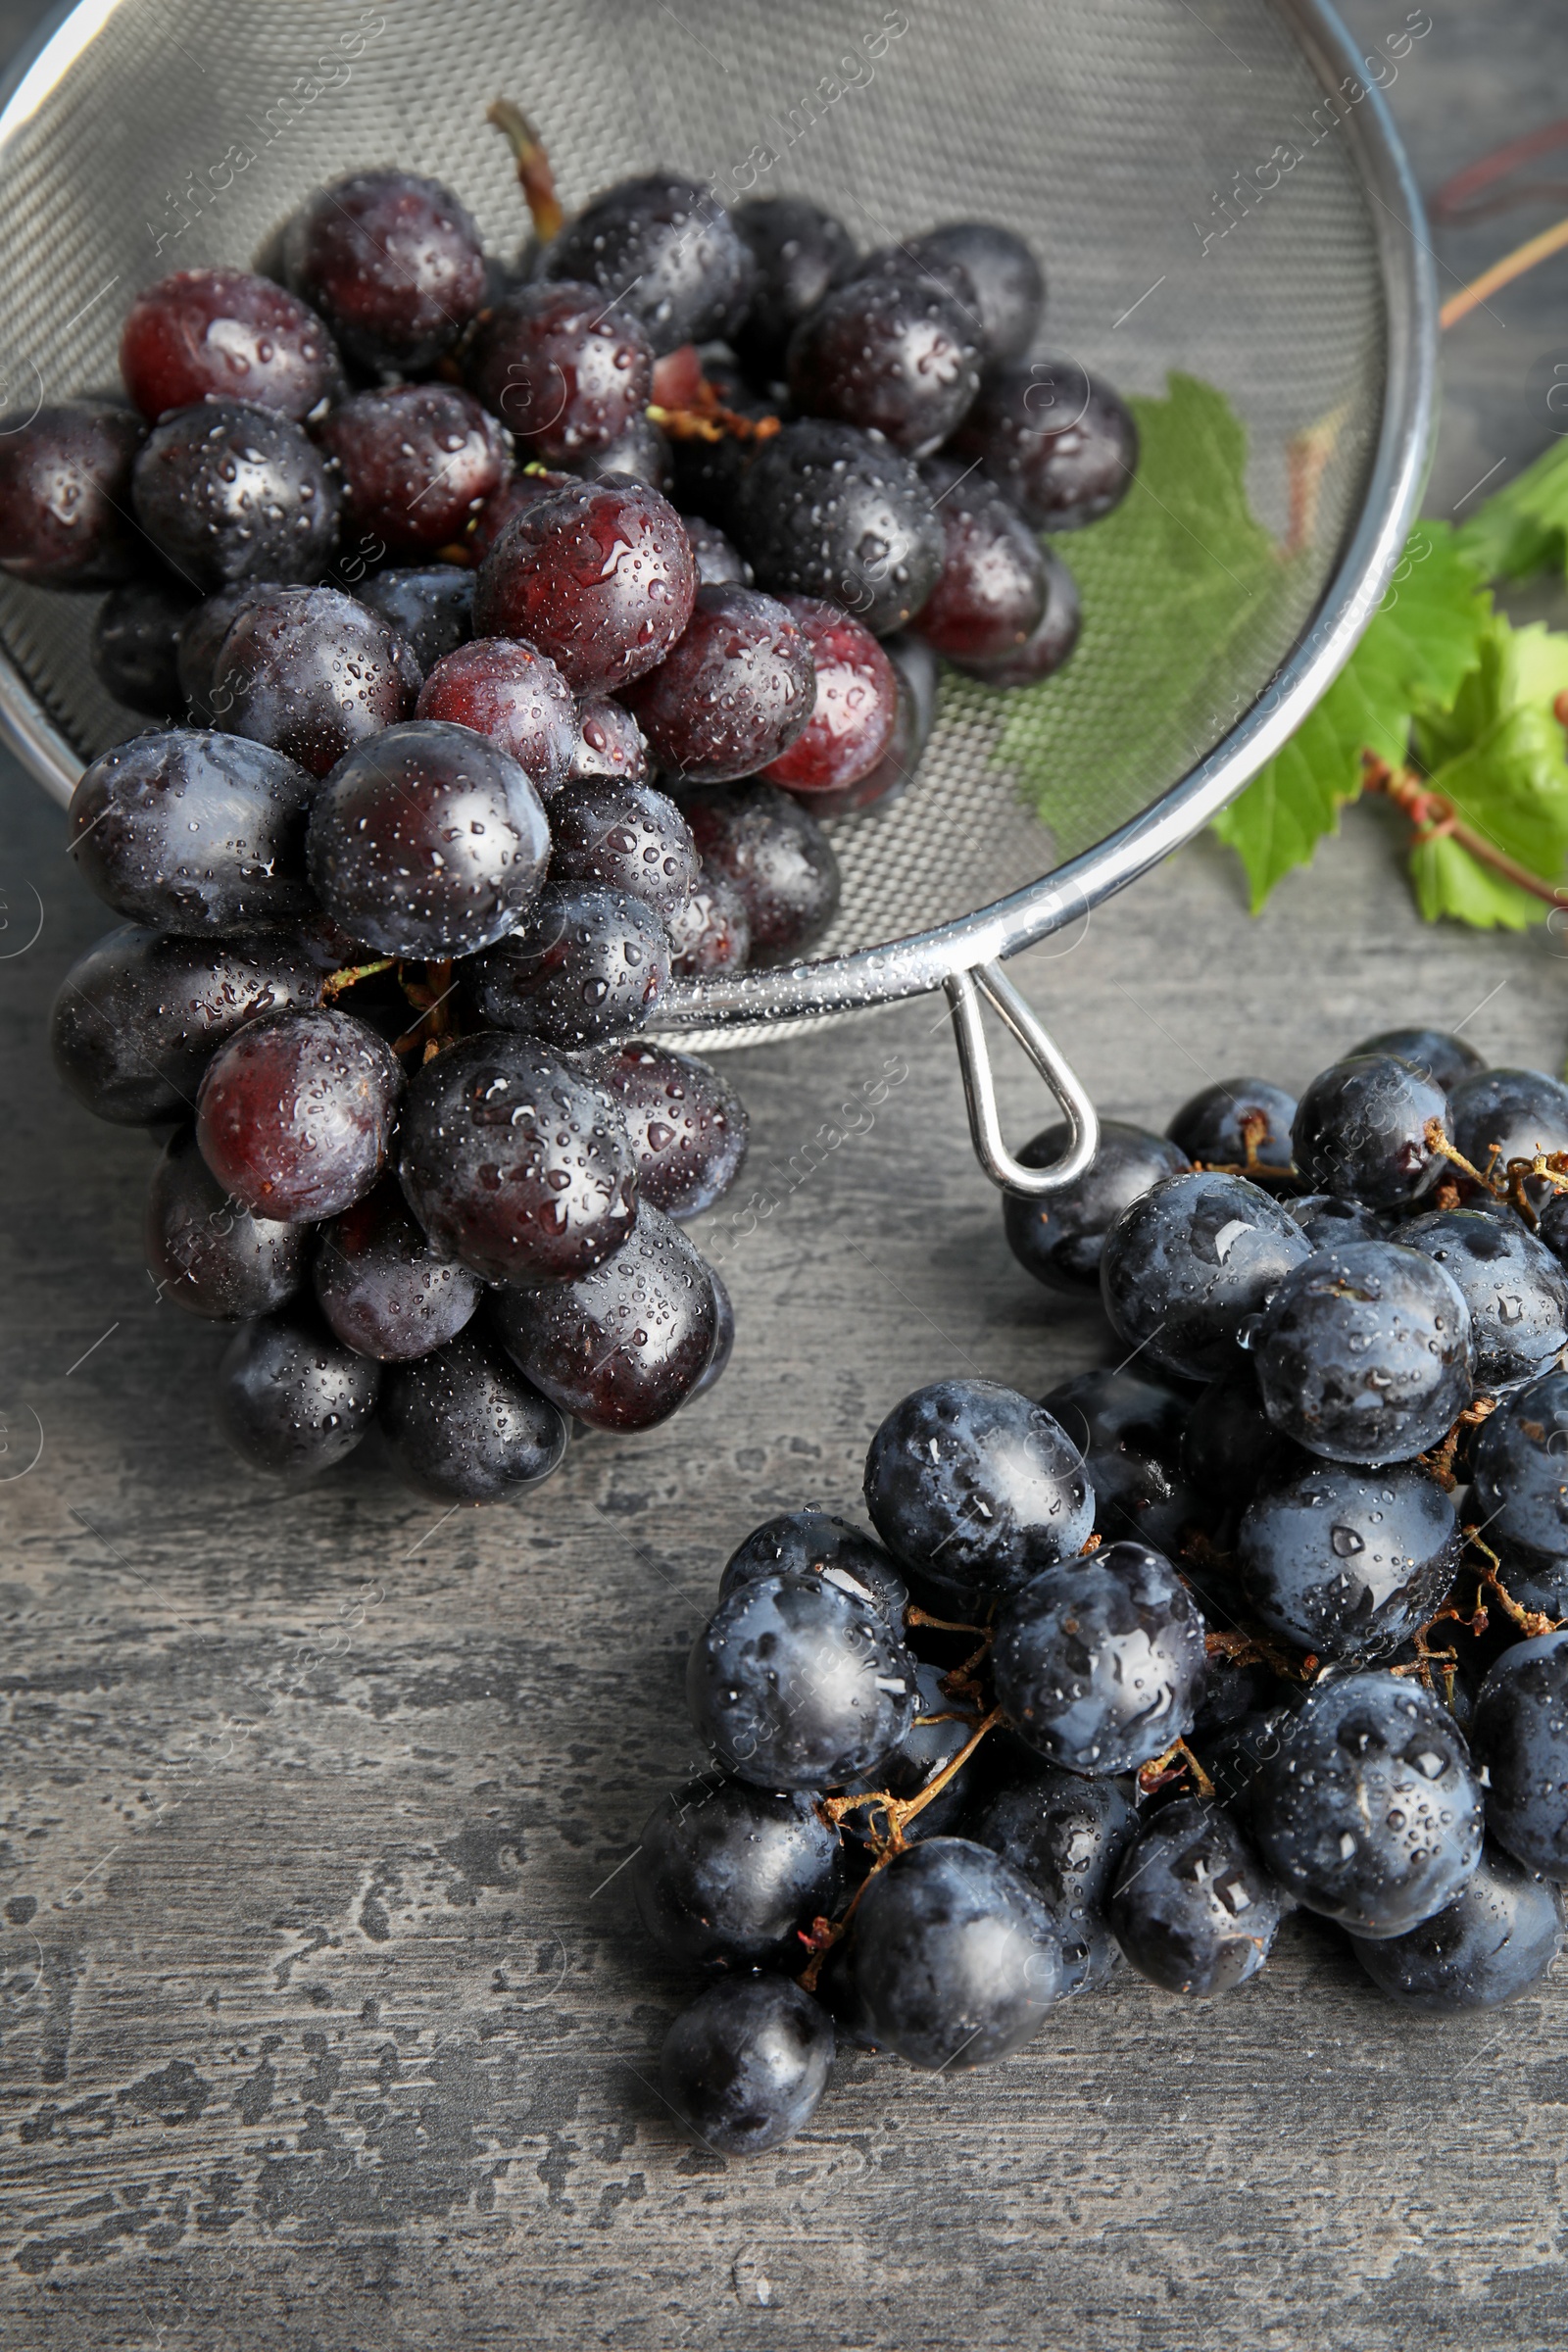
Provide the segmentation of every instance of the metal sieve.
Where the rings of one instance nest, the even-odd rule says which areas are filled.
[[[1042,352],[1069,356],[1127,391],[1159,393],[1172,367],[1217,384],[1246,423],[1253,510],[1283,534],[1292,441],[1332,416],[1311,546],[1290,568],[1289,590],[1196,653],[1194,691],[1154,712],[1102,692],[1082,656],[1030,704],[1030,764],[1061,778],[1043,825],[1021,799],[1009,729],[1018,698],[953,681],[917,777],[897,804],[837,822],[844,900],[813,961],[682,986],[661,1014],[661,1031],[698,1048],[741,1043],[944,986],[952,1001],[977,1153],[995,1181],[1043,1194],[1082,1171],[1097,1143],[1096,1113],[1079,1081],[1000,966],[1121,888],[1194,834],[1277,750],[1339,670],[1390,582],[1422,488],[1432,423],[1437,308],[1419,200],[1380,94],[1432,24],[1415,10],[1364,58],[1324,0],[81,0],[24,64],[0,119],[0,212],[11,224],[0,260],[1,394],[12,412],[115,380],[119,320],[134,289],[176,268],[248,260],[310,188],[352,168],[395,162],[447,180],[504,254],[527,229],[507,149],[482,119],[492,96],[514,95],[544,128],[568,209],[617,175],[662,165],[711,182],[721,197],[803,190],[839,211],[866,247],[958,216],[994,217],[1032,239],[1051,283]],[[133,729],[86,662],[93,602],[0,583],[0,731],[54,799],[67,801],[83,761]],[[1054,1169],[1023,1170],[1001,1137],[980,999],[994,1004],[1065,1109],[1072,1141]]]

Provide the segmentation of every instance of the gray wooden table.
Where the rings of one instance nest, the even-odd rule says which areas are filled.
[[[759,1517],[810,1499],[854,1511],[865,1438],[898,1395],[940,1374],[980,1371],[1032,1391],[1105,1355],[1099,1316],[1052,1304],[1015,1270],[967,1143],[947,1023],[926,1004],[744,1059],[756,1208],[710,1226],[741,1330],[728,1380],[675,1428],[627,1444],[589,1439],[534,1501],[486,1515],[413,1502],[362,1458],[310,1492],[286,1493],[232,1466],[208,1431],[218,1338],[154,1301],[138,1244],[148,1143],[92,1123],[54,1083],[43,1043],[50,995],[103,919],[65,863],[60,819],[9,764],[0,775],[4,1118],[0,1554],[5,1615],[1,2341],[184,2352],[361,2352],[393,2346],[1007,2347],[1544,2347],[1565,2341],[1563,2151],[1568,2119],[1568,1979],[1499,2016],[1423,2026],[1380,2004],[1326,1935],[1295,1924],[1260,1982],[1218,2004],[1183,2003],[1125,1975],[996,2072],[933,2079],[850,2054],[810,2132],[770,2159],[731,2165],[683,2143],[649,2084],[679,1984],[650,1958],[615,1874],[656,1796],[695,1761],[681,1697],[682,1661],[728,1549]],[[1421,928],[1384,816],[1363,810],[1254,924],[1224,856],[1203,842],[1020,971],[1110,1112],[1157,1122],[1207,1077],[1255,1070],[1298,1082],[1372,1028],[1412,1017],[1458,1025],[1491,1056],[1559,1067],[1568,1042],[1568,943]],[[1431,0],[1435,25],[1393,94],[1428,186],[1483,147],[1558,111],[1568,49],[1561,0]],[[1459,330],[1432,511],[1544,445],[1553,357],[1568,357],[1566,258]],[[1536,211],[1438,244],[1459,275],[1551,216]],[[1004,1068],[1012,1132],[1040,1123],[1030,1081]],[[1351,20],[1380,38],[1399,12],[1355,0]]]

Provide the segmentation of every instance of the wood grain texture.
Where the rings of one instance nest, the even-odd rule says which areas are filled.
[[[1556,1980],[1502,2016],[1419,2025],[1379,2002],[1328,1932],[1293,1922],[1261,1980],[1219,2003],[1185,2003],[1129,1978],[1058,2014],[1028,2051],[992,2073],[934,2079],[849,2053],[810,2132],[750,2166],[687,2147],[650,2085],[681,1982],[651,1960],[616,1874],[660,1792],[697,1762],[680,1693],[684,1657],[729,1549],[760,1516],[809,1500],[855,1512],[865,1439],[897,1396],[939,1374],[978,1370],[1035,1392],[1110,1351],[1099,1314],[1053,1303],[1015,1269],[968,1145],[946,1017],[922,1004],[732,1061],[755,1120],[751,1166],[705,1237],[734,1294],[741,1337],[727,1381],[673,1428],[634,1442],[583,1441],[551,1485],[513,1510],[451,1512],[409,1499],[367,1453],[314,1489],[290,1493],[231,1465],[207,1426],[220,1338],[155,1301],[139,1252],[147,1141],[94,1124],[54,1084],[43,1043],[52,990],[102,922],[61,856],[61,821],[9,766],[0,778],[0,955],[44,913],[36,943],[0,963],[4,1182],[0,1275],[0,1579],[4,1616],[0,2342],[172,2352],[448,2352],[448,2348],[1095,2347],[1097,2352],[1448,2346],[1491,2352],[1562,2343],[1568,1986]],[[1364,810],[1254,925],[1223,855],[1201,843],[1018,973],[1110,1113],[1157,1122],[1208,1078],[1254,1070],[1298,1083],[1371,1029],[1404,1018],[1459,1023],[1490,1057],[1560,1067],[1568,1035],[1564,943],[1423,930],[1410,911],[1385,811]],[[1492,134],[1549,113],[1568,43],[1556,9],[1437,6],[1421,68],[1395,95],[1445,171]],[[1004,1056],[1002,1098],[1015,1137],[1043,1123],[1032,1082]],[[1485,129],[1459,128],[1465,69]]]

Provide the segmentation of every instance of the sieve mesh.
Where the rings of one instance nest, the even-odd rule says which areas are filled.
[[[621,173],[662,164],[713,181],[721,194],[804,190],[836,208],[866,246],[961,215],[991,216],[1023,231],[1045,260],[1051,288],[1042,351],[1070,355],[1126,390],[1158,393],[1171,367],[1217,384],[1247,424],[1252,504],[1276,531],[1286,520],[1285,452],[1292,435],[1336,410],[1343,423],[1323,479],[1315,549],[1263,609],[1195,653],[1194,693],[1155,711],[1097,693],[1093,662],[1082,659],[1032,703],[1030,766],[1059,774],[1048,830],[1026,809],[1001,741],[1016,701],[952,680],[919,777],[898,805],[839,822],[843,908],[819,955],[894,941],[990,905],[1150,808],[1210,751],[1275,673],[1316,606],[1359,509],[1382,412],[1387,343],[1377,230],[1350,143],[1284,13],[1250,0],[917,0],[901,9],[837,0],[739,6],[729,0],[379,0],[379,6],[227,0],[90,1],[59,39],[78,52],[51,82],[47,57],[16,105],[0,160],[4,398],[13,409],[114,381],[119,319],[133,290],[173,268],[248,259],[312,185],[351,168],[394,161],[449,180],[505,254],[526,227],[504,143],[481,121],[492,95],[514,95],[545,129],[568,207]],[[86,667],[91,604],[0,585],[0,648],[82,758],[135,730]],[[1090,630],[1121,626],[1138,582],[1105,585]],[[1224,238],[1218,199],[1241,173],[1253,180],[1251,206]],[[1287,142],[1299,161],[1260,203],[1254,174]]]

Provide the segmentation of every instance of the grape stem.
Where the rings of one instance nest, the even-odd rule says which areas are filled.
[[[1446,330],[1486,303],[1489,297],[1568,246],[1568,218],[1521,244],[1492,266],[1444,304],[1440,312],[1440,325]]]
[[[330,974],[321,984],[320,999],[323,1004],[368,977],[392,968],[397,960],[392,957],[384,957],[359,965],[343,967]]]
[[[1190,1773],[1201,1798],[1208,1802],[1215,1796],[1214,1784],[1197,1756],[1181,1737],[1159,1755],[1141,1766],[1137,1775],[1138,1787],[1143,1793],[1150,1794],[1179,1777],[1184,1770]]]
[[[698,439],[714,444],[728,437],[760,441],[773,437],[781,428],[781,418],[772,415],[752,418],[727,408],[720,401],[715,389],[705,377],[695,402],[675,408],[652,402],[646,411],[650,420],[676,441]]]
[[[485,120],[503,132],[514,152],[516,173],[538,238],[546,245],[559,235],[565,218],[556,191],[553,170],[548,152],[518,106],[507,98],[498,98],[487,108]]]
[[[1525,892],[1555,906],[1568,905],[1568,885],[1548,883],[1503,852],[1460,816],[1454,804],[1445,796],[1432,790],[1408,769],[1393,769],[1373,753],[1362,751],[1363,788],[1389,798],[1411,821],[1417,846],[1446,837]]]
[[[1514,1600],[1501,1580],[1499,1554],[1482,1542],[1478,1528],[1467,1527],[1464,1531],[1466,1540],[1474,1550],[1483,1556],[1479,1575],[1491,1587],[1504,1612],[1530,1639],[1559,1630],[1559,1622],[1542,1612],[1527,1610]]]

